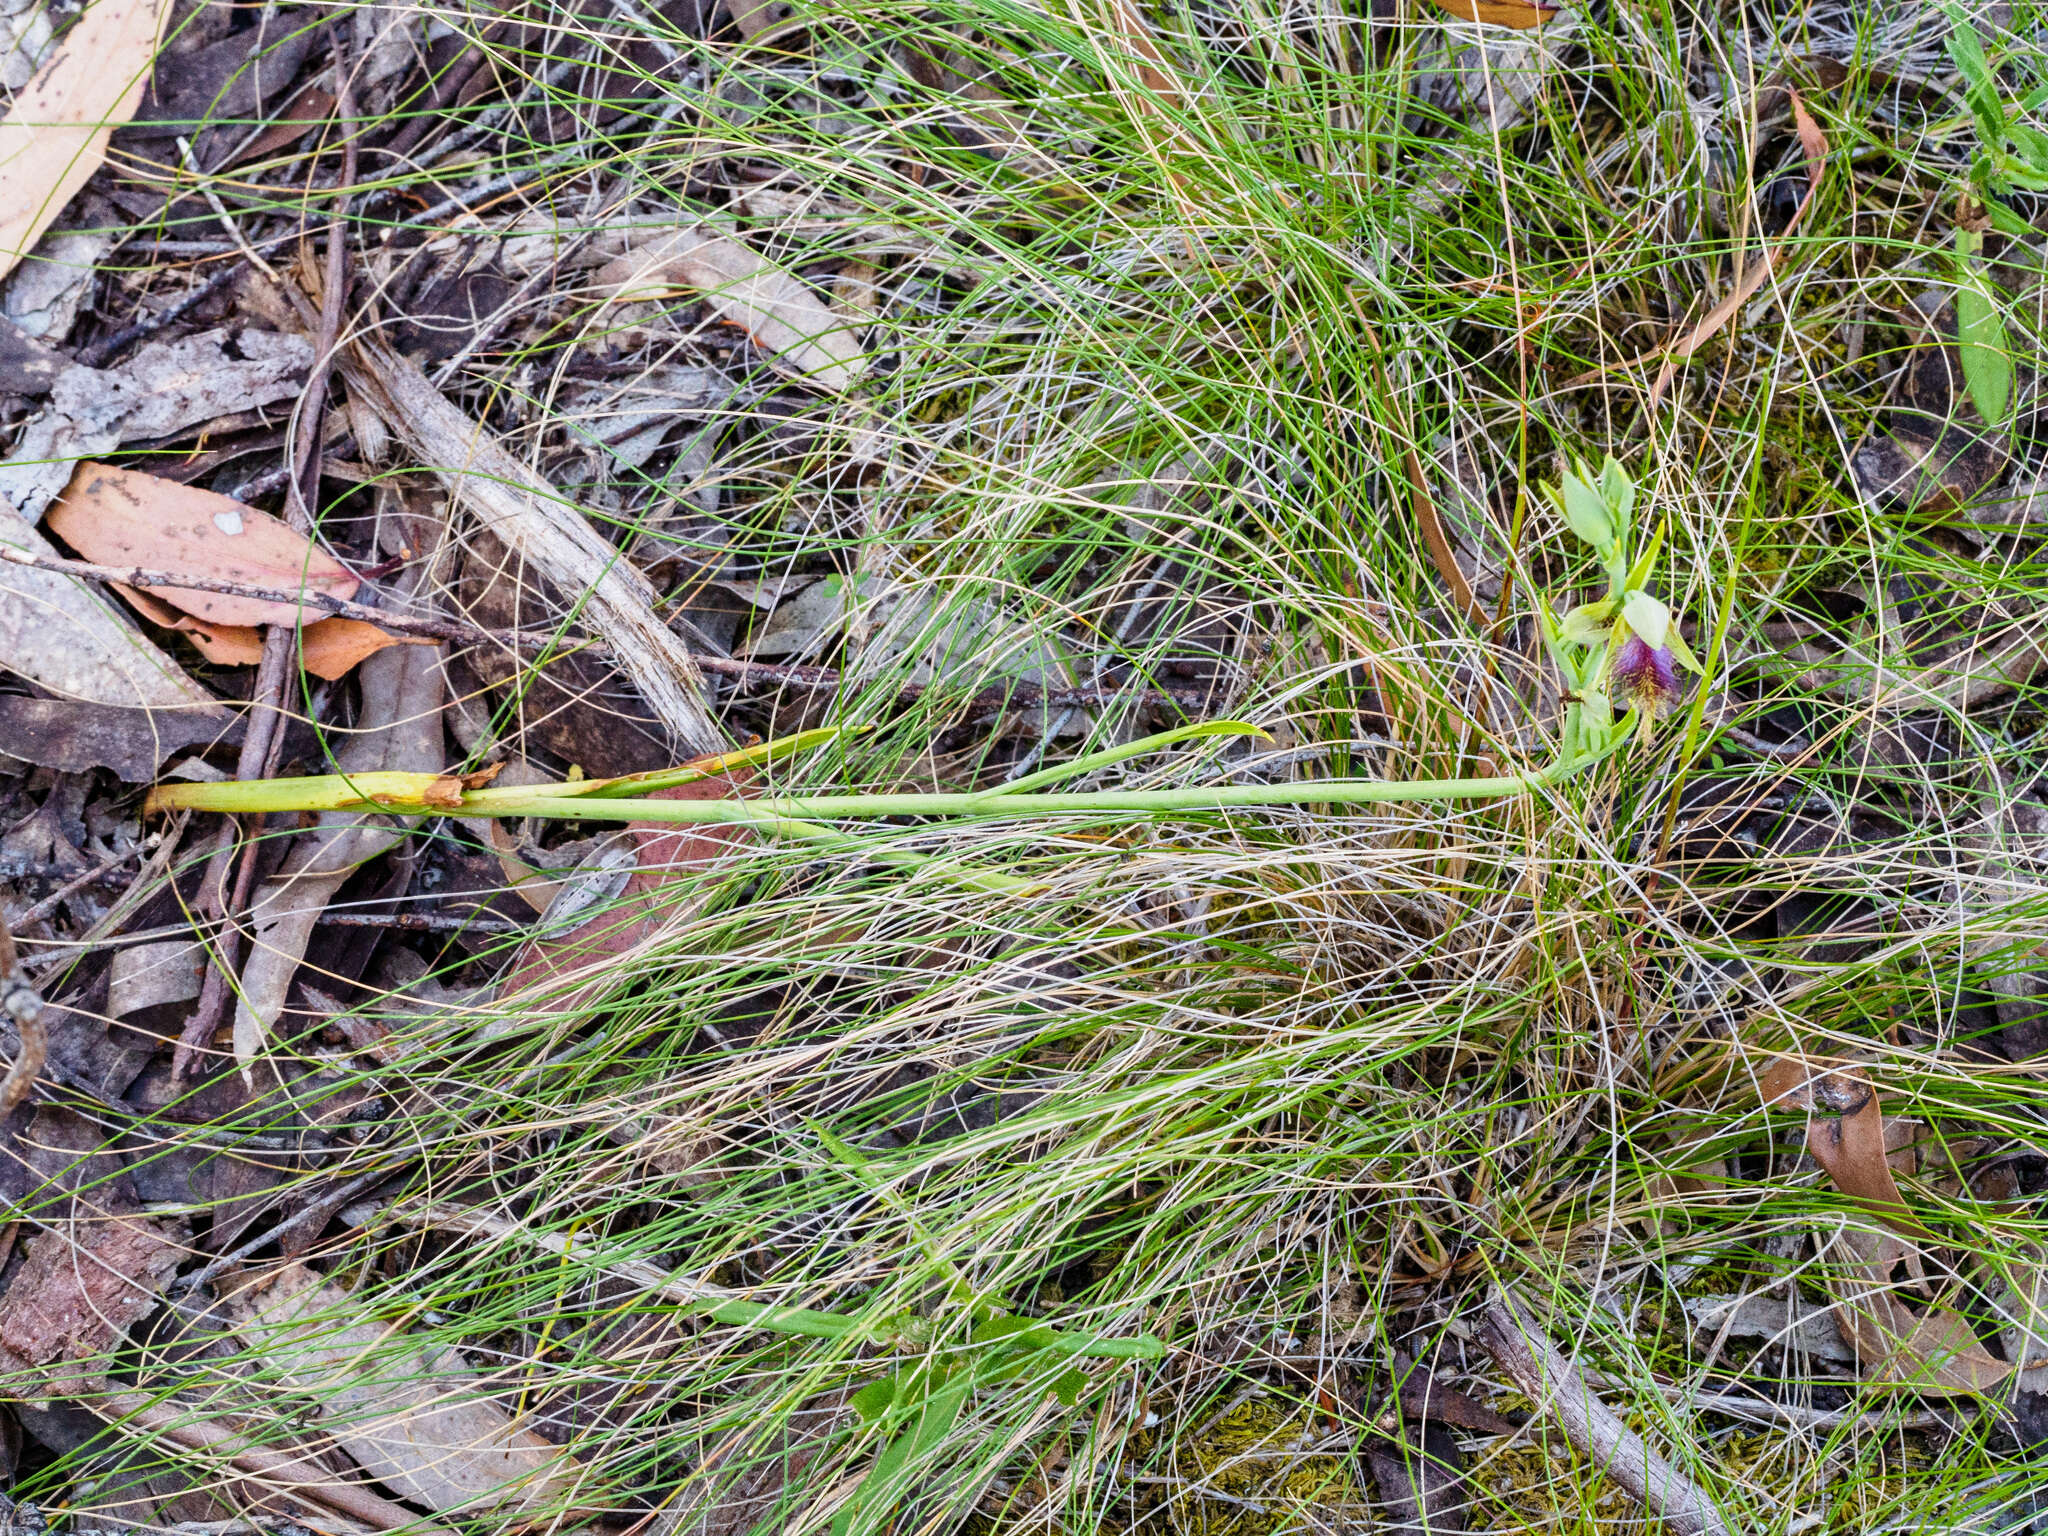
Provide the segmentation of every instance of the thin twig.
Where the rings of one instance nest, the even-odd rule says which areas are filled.
[[[520,933],[527,931],[530,925],[509,919],[476,917],[459,914],[431,914],[409,913],[368,914],[324,912],[314,920],[321,926],[438,933],[458,933],[492,935]]]
[[[286,506],[288,519],[300,533],[313,533],[322,454],[322,423],[336,359],[345,306],[349,266],[346,233],[347,200],[357,174],[356,135],[345,136],[341,175],[333,200],[322,280],[320,323],[313,367],[303,394],[287,460],[291,475]],[[333,45],[337,82],[334,121],[345,125],[354,117],[346,51],[337,35]]]
[[[112,855],[87,871],[73,878],[33,905],[17,919],[18,926],[26,929],[48,917],[69,897],[92,885],[103,882],[136,855],[137,847]]]
[[[195,178],[197,189],[244,258],[273,282],[282,286],[282,282],[275,270],[243,233],[213,188],[211,179],[198,169],[188,138],[181,136],[174,141],[184,168]]]
[[[1679,1536],[1735,1536],[1716,1506],[1691,1480],[1654,1450],[1595,1395],[1583,1374],[1554,1348],[1546,1334],[1528,1320],[1506,1288],[1498,1288],[1487,1307],[1478,1331],[1480,1341],[1519,1389],[1558,1426],[1577,1452],[1599,1467]]]
[[[137,321],[81,350],[77,360],[81,365],[95,369],[103,367],[127,347],[145,339],[179,319],[238,278],[248,265],[247,257],[239,257],[192,291],[159,312]]]

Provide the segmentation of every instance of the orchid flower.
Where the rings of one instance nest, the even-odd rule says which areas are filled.
[[[1539,609],[1548,648],[1565,681],[1567,740],[1589,749],[1614,739],[1633,720],[1646,734],[1680,699],[1679,669],[1704,670],[1683,639],[1668,607],[1646,590],[1664,536],[1661,526],[1632,561],[1630,548],[1636,487],[1624,468],[1610,455],[1596,475],[1581,462],[1567,470],[1560,483],[1542,488],[1574,533],[1594,548],[1609,579],[1608,595],[1558,617],[1543,603]],[[1619,727],[1614,720],[1617,705],[1627,713]]]

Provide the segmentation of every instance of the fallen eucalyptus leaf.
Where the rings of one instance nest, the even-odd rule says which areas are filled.
[[[182,748],[238,741],[242,723],[220,711],[126,709],[62,699],[42,699],[0,694],[0,752],[66,773],[84,773],[96,768],[107,768],[128,784],[150,782],[166,757]]]
[[[606,264],[594,277],[596,290],[624,302],[664,297],[685,289],[701,292],[717,315],[747,331],[762,349],[778,358],[804,381],[838,394],[853,388],[867,368],[866,353],[847,324],[801,280],[742,243],[704,223],[694,223],[651,240]]]
[[[197,575],[273,590],[302,589],[348,600],[361,585],[353,573],[279,518],[210,491],[111,465],[81,462],[69,485],[45,515],[46,526],[87,560],[100,564]],[[298,624],[322,610],[207,591],[161,586],[150,589],[159,599],[184,612],[218,625]]]
[[[495,1510],[503,1514],[568,1508],[574,1499],[575,1464],[547,1441],[515,1423],[490,1386],[453,1352],[411,1341],[403,1332],[369,1314],[362,1302],[299,1263],[282,1264],[227,1299],[239,1345],[261,1358],[363,1469],[395,1495],[439,1512]]]
[[[99,167],[114,129],[131,118],[143,96],[161,25],[170,8],[168,0],[95,0],[15,97],[0,127],[0,165],[7,169],[0,181],[0,277],[9,272],[34,246],[63,208]]]

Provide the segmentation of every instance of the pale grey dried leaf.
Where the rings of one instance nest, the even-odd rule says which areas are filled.
[[[516,1425],[492,1387],[452,1351],[418,1342],[369,1313],[360,1301],[302,1265],[288,1262],[227,1300],[241,1346],[258,1355],[292,1393],[300,1395],[341,1447],[392,1494],[441,1512],[496,1510],[504,1513],[568,1507],[574,1503],[577,1465],[541,1437]]]
[[[101,262],[114,245],[113,233],[93,228],[47,232],[31,256],[0,284],[0,313],[20,326],[26,334],[52,343],[61,342],[69,333],[88,295]]]
[[[840,394],[856,385],[868,367],[865,350],[844,321],[798,277],[707,223],[693,222],[679,229],[651,234],[632,250],[601,267],[593,281],[598,292],[625,302],[660,297],[681,288],[700,292],[716,314],[747,331],[758,345],[793,370],[804,382]]]
[[[297,392],[311,363],[311,346],[302,338],[263,332],[218,330],[141,348],[129,362],[117,369],[66,368],[53,383],[46,408],[23,428],[11,458],[0,466],[0,542],[46,557],[58,553],[33,526],[69,482],[76,462],[105,454],[126,441],[170,436],[221,416],[286,399]],[[175,708],[212,704],[214,698],[138,630],[109,595],[75,578],[13,566],[0,566],[0,656],[8,667],[62,697],[118,707]]]
[[[173,939],[116,949],[112,960],[106,1014],[116,1021],[147,1007],[192,1000],[200,995],[207,962],[207,951],[195,940]]]
[[[4,316],[0,314],[0,394],[15,394],[33,397],[48,393],[61,373],[73,365],[67,357]]]
[[[1853,1364],[1858,1356],[1850,1342],[1843,1336],[1831,1307],[1805,1302],[1796,1296],[1780,1297],[1764,1293],[1740,1295],[1724,1294],[1689,1298],[1683,1304],[1698,1336],[1709,1341],[1719,1337],[1747,1342],[1758,1341],[1801,1355],[1835,1364]]]

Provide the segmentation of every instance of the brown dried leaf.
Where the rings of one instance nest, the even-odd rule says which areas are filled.
[[[1455,1438],[1438,1424],[1429,1421],[1414,1427],[1404,1426],[1400,1439],[1366,1438],[1358,1448],[1371,1473],[1378,1496],[1374,1529],[1406,1536],[1467,1531],[1472,1496],[1465,1479],[1466,1459]]]
[[[1412,1417],[1433,1420],[1489,1435],[1513,1435],[1519,1426],[1461,1391],[1436,1381],[1430,1368],[1418,1361],[1401,1377],[1398,1398],[1402,1412]]]
[[[436,642],[422,636],[391,634],[368,622],[335,616],[318,620],[300,630],[298,660],[310,674],[331,681],[342,677],[372,655],[395,645],[430,645]],[[217,623],[183,613],[155,595],[155,589],[139,589],[111,581],[108,585],[123,596],[150,622],[186,634],[209,661],[222,666],[256,666],[261,660],[263,641],[261,631],[252,627]]]
[[[231,742],[240,737],[241,723],[222,714],[108,707],[67,700],[36,699],[18,695],[0,695],[0,739],[9,755],[72,774],[105,767],[130,784],[150,782],[166,756],[185,747]]]
[[[113,130],[132,117],[143,96],[162,23],[169,10],[168,0],[95,0],[12,101],[0,133],[0,277],[12,270],[100,165]]]
[[[571,929],[575,914],[559,908],[582,889],[574,879],[564,880],[540,923],[541,935],[530,941],[515,960],[501,989],[501,996],[542,990],[550,1008],[573,1009],[600,987],[619,956],[632,950],[657,924],[678,921],[690,908],[679,900],[678,881],[716,866],[753,835],[742,827],[716,825],[680,826],[635,822],[626,824],[631,860],[630,871],[613,892],[598,892],[592,918]],[[649,798],[696,800],[720,799],[743,793],[744,780],[724,774],[654,792]]]
[[[1877,1377],[1936,1391],[1983,1393],[2006,1378],[2014,1368],[1986,1352],[1963,1316],[1938,1304],[1917,1311],[1902,1301],[1891,1275],[1902,1261],[1916,1276],[1924,1271],[1921,1256],[1907,1239],[1931,1244],[1939,1240],[1913,1215],[1897,1185],[1888,1156],[1888,1139],[1877,1092],[1861,1069],[1788,1057],[1777,1062],[1765,1075],[1760,1089],[1766,1106],[1834,1110],[1834,1117],[1811,1115],[1807,1147],[1840,1189],[1892,1228],[1890,1232],[1848,1232],[1840,1240],[1851,1258],[1834,1282],[1837,1321],[1866,1367]]]
[[[314,83],[306,86],[272,124],[250,141],[229,163],[229,167],[265,158],[293,143],[331,113],[336,103],[334,95],[322,85]]]
[[[64,368],[51,387],[48,407],[22,427],[11,458],[0,464],[0,541],[41,556],[58,553],[33,525],[71,481],[75,461],[98,456],[126,441],[172,436],[225,414],[259,406],[297,393],[311,360],[311,347],[303,338],[253,330],[233,334],[220,330],[146,346],[120,369]],[[120,707],[206,706],[217,702],[131,624],[99,586],[75,578],[11,565],[0,569],[0,657],[7,666],[61,696]]]

